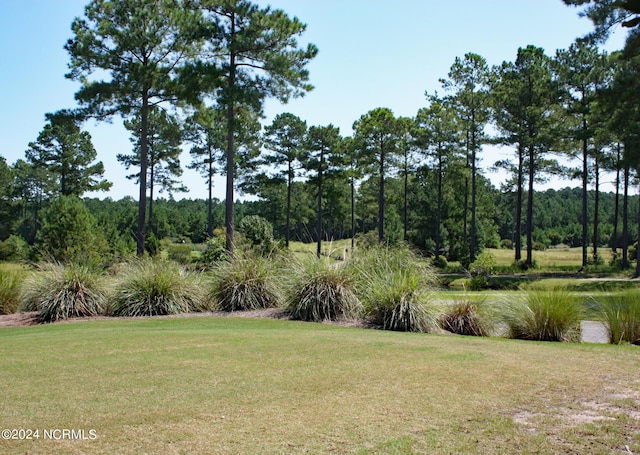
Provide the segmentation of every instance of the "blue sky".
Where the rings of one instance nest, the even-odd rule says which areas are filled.
[[[579,18],[576,9],[565,6],[561,0],[459,0],[455,2],[423,0],[273,0],[259,3],[282,9],[309,25],[301,41],[317,44],[319,54],[309,67],[314,91],[285,105],[270,100],[265,107],[266,124],[279,112],[292,112],[313,125],[335,124],[344,136],[351,135],[353,122],[374,107],[388,107],[398,116],[414,116],[419,108],[425,106],[425,91],[441,90],[439,80],[445,77],[456,56],[474,51],[486,58],[489,65],[514,60],[518,48],[531,44],[544,48],[550,56],[559,48],[566,48],[576,39],[592,29],[589,19]],[[70,24],[74,18],[83,14],[85,0],[0,0],[0,41],[3,57],[3,67],[0,71],[0,154],[11,164],[23,156],[29,142],[34,141],[44,125],[45,113],[76,106],[73,96],[79,85],[64,78],[69,58],[62,46],[71,37]],[[92,135],[99,159],[105,163],[106,178],[115,183],[109,195],[115,199],[130,195],[137,198],[136,184],[125,179],[125,170],[115,159],[116,153],[129,153],[131,145],[120,118],[115,118],[112,124],[87,122],[86,128]],[[198,174],[186,170],[182,180],[191,192],[179,197],[206,198],[205,183]],[[482,166],[486,166],[511,153],[508,149],[487,148],[483,154]],[[621,47],[623,33],[618,33],[605,47],[610,51]],[[224,186],[220,178],[215,194],[223,199]],[[487,173],[497,186],[504,176]],[[186,152],[181,160],[185,168],[190,160]],[[577,183],[561,182],[562,186]]]

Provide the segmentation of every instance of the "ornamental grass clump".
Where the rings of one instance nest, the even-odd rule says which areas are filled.
[[[4,270],[0,269],[0,314],[11,314],[16,312],[18,308],[20,300],[20,292],[21,274],[15,271],[9,270]]]
[[[294,319],[314,322],[331,321],[342,319],[354,319],[360,316],[362,312],[362,305],[354,291],[354,280],[351,271],[342,264],[332,264],[329,258],[314,258],[305,260],[298,265],[300,272],[294,276],[290,284],[287,299],[287,309],[290,315]]]
[[[432,308],[428,306],[431,294],[436,282],[435,275],[431,267],[406,248],[373,247],[361,252],[352,259],[352,266],[357,270],[358,282],[357,287],[365,308],[366,314],[374,324],[385,330],[420,332],[428,332],[437,326],[437,319]]]
[[[502,308],[502,319],[508,329],[508,336],[511,338],[529,340],[570,342],[581,340],[580,324],[583,317],[583,309],[579,301],[565,289],[556,288],[545,290],[534,290],[528,291],[523,299],[514,299],[505,302]]]
[[[186,269],[175,262],[163,260],[140,260],[128,264],[121,270],[116,278],[115,291],[113,298],[113,305],[110,310],[111,315],[131,317],[146,316],[167,315],[203,311],[207,309],[204,303],[201,281],[199,275]]]
[[[21,300],[20,306],[22,311],[37,311],[39,322],[52,322],[77,317],[85,317],[103,315],[105,311],[106,295],[100,274],[86,265],[71,263],[66,264],[56,263],[47,263],[42,265],[26,279],[22,287]]]
[[[609,341],[612,344],[618,344],[627,343],[640,344],[640,291],[634,289],[630,289],[609,297],[599,303],[599,310],[602,320],[606,322]]]
[[[280,280],[276,275],[275,260],[248,252],[240,253],[235,257],[219,262],[211,272],[212,280],[209,286],[208,300],[212,302],[212,307],[221,311],[230,312],[255,310],[276,307],[281,303],[281,294],[278,284]]]
[[[455,334],[473,336],[491,336],[493,325],[490,318],[486,310],[486,301],[474,302],[467,299],[455,302],[447,308],[440,317],[440,326],[445,330]]]

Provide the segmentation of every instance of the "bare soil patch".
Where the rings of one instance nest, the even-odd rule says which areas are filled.
[[[38,312],[28,312],[26,313],[17,313],[4,315],[0,315],[0,327],[14,327],[34,325],[38,323],[37,318]]]

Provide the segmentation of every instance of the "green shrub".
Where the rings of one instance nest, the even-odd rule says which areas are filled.
[[[219,262],[212,272],[213,280],[210,286],[209,295],[209,300],[213,302],[213,307],[226,312],[254,310],[265,308],[277,307],[280,302],[280,291],[277,284],[279,280],[275,275],[272,259],[263,257],[257,254],[241,253],[230,260]]]
[[[475,336],[490,336],[493,326],[489,317],[484,310],[485,302],[481,302],[477,303],[467,299],[465,300],[456,302],[449,306],[440,317],[440,324],[443,329],[456,334]]]
[[[5,261],[19,261],[27,259],[29,255],[29,246],[25,240],[21,237],[16,235],[12,235],[0,243],[0,260]]]
[[[100,261],[109,256],[110,248],[101,230],[97,228],[97,223],[81,199],[75,196],[60,196],[50,202],[49,206],[42,211],[41,220],[42,225],[36,235],[36,247],[40,253],[57,261],[66,262],[93,262]]]
[[[532,247],[533,250],[538,251],[545,251],[547,248],[546,244],[542,242],[533,242]]]
[[[429,265],[406,248],[393,248],[375,247],[360,252],[352,260],[352,265],[357,271],[357,288],[364,304],[366,313],[373,323],[386,330],[425,332],[431,330],[435,325],[436,319],[427,306],[429,294],[435,283],[435,274]]]
[[[595,254],[597,255],[589,256],[587,259],[587,265],[590,266],[599,267],[603,265],[604,265],[604,260],[602,256]]]
[[[356,239],[358,247],[365,249],[372,248],[376,248],[379,244],[379,235],[377,230],[371,230],[365,233],[359,233],[356,235]]]
[[[439,269],[446,269],[448,265],[448,261],[447,261],[446,257],[442,256],[439,256],[437,260],[435,258],[433,261],[433,266]]]
[[[466,290],[471,291],[479,291],[484,290],[490,288],[490,282],[488,277],[482,275],[472,276],[472,277],[465,280],[464,286]]]
[[[502,239],[500,242],[500,248],[503,249],[513,249],[513,241],[509,239]]]
[[[599,305],[599,311],[607,326],[609,342],[613,344],[620,344],[625,342],[638,344],[640,341],[640,291],[635,290],[627,290],[604,299]]]
[[[0,314],[11,314],[16,312],[18,308],[20,300],[20,284],[22,281],[22,274],[12,270],[8,270],[0,269]]]
[[[167,249],[169,259],[182,264],[190,264],[192,261],[192,254],[193,248],[191,244],[171,244]]]
[[[197,262],[202,266],[209,267],[218,262],[227,259],[227,253],[225,247],[225,237],[224,236],[215,236],[207,240],[205,248]]]
[[[155,257],[161,252],[162,248],[162,241],[157,238],[151,231],[145,237],[145,242],[144,246],[145,250],[151,257]]]
[[[556,288],[548,290],[532,290],[527,292],[524,299],[515,299],[504,301],[502,318],[508,329],[510,338],[545,341],[580,341],[580,323],[583,316],[583,310],[580,302],[565,289]]]
[[[110,311],[113,316],[147,316],[175,314],[206,310],[203,298],[200,276],[183,268],[174,262],[159,260],[139,260],[128,264],[122,268],[118,274],[113,299],[113,305]]]
[[[295,277],[290,284],[287,300],[287,308],[293,319],[319,322],[327,320],[348,319],[360,316],[362,311],[362,305],[353,290],[353,277],[350,270],[341,265],[337,266],[331,264],[327,258],[310,258],[300,265],[302,272]]]
[[[490,284],[491,276],[495,270],[496,266],[496,259],[490,252],[486,251],[480,254],[473,263],[469,264],[469,273],[472,277],[466,281],[466,288],[471,291],[477,291],[489,288]]]
[[[273,235],[273,226],[269,221],[262,217],[255,215],[244,217],[240,223],[238,230],[244,235],[245,239],[249,242],[252,247],[257,249],[263,253],[268,253],[278,246],[274,240]]]
[[[469,270],[472,275],[480,275],[489,276],[495,271],[496,265],[496,259],[494,255],[487,251],[484,251],[478,256],[474,262],[469,265]]]
[[[21,296],[21,310],[26,311],[39,311],[38,319],[42,322],[52,322],[77,317],[85,317],[105,314],[105,304],[106,300],[105,291],[98,273],[92,270],[88,266],[71,263],[65,265],[58,263],[46,263],[28,277],[23,284]]]
[[[514,261],[512,264],[513,269],[514,269],[518,271],[526,271],[530,269],[534,269],[537,268],[537,264],[536,260],[532,261],[532,264],[528,264],[525,259],[519,259],[521,260]]]
[[[636,241],[634,244],[628,247],[628,260],[631,261],[636,260],[637,254],[638,244]]]

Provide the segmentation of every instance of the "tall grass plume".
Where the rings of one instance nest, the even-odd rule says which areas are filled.
[[[101,315],[105,313],[106,296],[103,284],[98,273],[86,265],[70,263],[66,264],[52,262],[43,264],[25,280],[22,288],[20,308],[24,311],[38,311],[38,321],[43,322],[52,322],[77,317],[85,317]]]
[[[332,264],[329,258],[314,258],[307,259],[300,264],[300,273],[290,282],[287,300],[287,309],[293,319],[318,322],[342,319],[351,319],[359,317],[362,311],[362,305],[354,291],[354,281],[351,271],[342,264]]]
[[[178,264],[171,261],[159,260],[139,260],[126,265],[120,270],[116,281],[112,307],[109,312],[115,316],[144,316],[167,315],[201,311],[205,310],[201,281],[199,275],[186,269]]]
[[[278,284],[279,280],[276,276],[273,260],[257,254],[250,253],[240,253],[235,257],[219,262],[213,269],[211,273],[213,279],[209,287],[208,300],[213,302],[212,307],[227,312],[255,310],[280,306],[281,294]]]
[[[473,336],[490,336],[493,329],[492,319],[486,309],[486,301],[476,302],[466,299],[455,302],[447,308],[445,310],[439,319],[441,327],[445,330],[455,334]]]
[[[23,273],[17,271],[0,269],[0,314],[11,314],[17,312],[20,301],[20,292]]]
[[[351,262],[356,271],[358,279],[358,291],[365,306],[365,312],[374,324],[385,330],[420,332],[428,332],[437,326],[436,317],[429,304],[431,292],[436,284],[435,274],[432,268],[407,248],[378,246],[366,249],[355,255]]]
[[[502,309],[502,319],[508,329],[508,336],[512,338],[529,340],[570,342],[581,340],[580,323],[583,316],[583,310],[579,301],[565,289],[561,288],[542,290],[533,290],[527,291],[524,299],[513,299],[504,302]]]
[[[613,344],[629,343],[640,344],[640,292],[637,290],[627,290],[620,293],[615,294],[601,301],[599,305],[599,312],[604,322],[606,322],[609,342]]]

